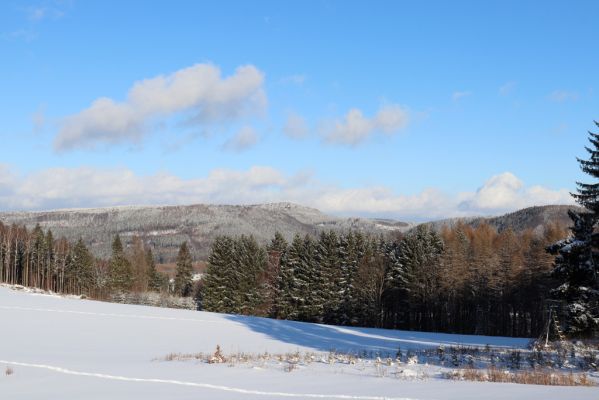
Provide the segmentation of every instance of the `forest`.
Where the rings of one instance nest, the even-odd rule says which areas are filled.
[[[341,235],[331,232],[323,233],[317,238],[296,236],[289,244],[278,234],[266,248],[261,248],[252,237],[218,237],[214,243],[208,269],[197,292],[199,303],[204,310],[331,324],[456,333],[534,337],[539,335],[545,325],[545,302],[556,283],[552,278],[553,258],[544,248],[565,235],[565,228],[549,223],[541,235],[529,230],[519,233],[508,229],[499,233],[488,225],[472,226],[459,223],[438,232],[426,224],[420,225],[404,236],[391,240],[351,232]]]
[[[25,227],[0,225],[0,281],[36,287],[61,293],[84,294],[89,297],[108,300],[116,293],[153,291],[193,297],[201,310],[341,325],[446,332],[531,337],[539,336],[545,322],[545,302],[556,283],[551,274],[554,258],[544,248],[567,235],[565,228],[555,224],[547,224],[541,233],[529,230],[518,232],[507,229],[500,232],[485,223],[475,227],[460,222],[437,230],[426,224],[420,225],[405,234],[387,238],[352,231],[342,234],[331,231],[321,233],[318,237],[298,235],[288,244],[281,234],[276,234],[269,245],[261,247],[252,236],[219,236],[213,242],[207,271],[199,282],[192,281],[191,255],[186,242],[181,245],[177,259],[176,275],[171,279],[157,271],[151,248],[138,239],[125,249],[118,235],[114,238],[111,257],[107,259],[94,258],[82,240],[72,243],[63,238],[55,239],[50,231],[44,232],[39,226],[29,231]]]

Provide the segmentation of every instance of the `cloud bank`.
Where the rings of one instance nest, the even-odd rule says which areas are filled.
[[[382,186],[347,188],[326,184],[309,174],[288,175],[274,168],[266,166],[255,166],[245,170],[214,169],[207,176],[190,179],[182,179],[172,174],[165,172],[141,176],[126,168],[110,169],[98,169],[86,167],[72,168],[52,168],[21,176],[12,171],[6,166],[0,165],[0,208],[7,210],[28,210],[125,205],[151,205],[204,203],[219,204],[251,204],[269,202],[289,201],[317,208],[325,212],[341,215],[368,216],[382,216],[408,220],[424,220],[475,215],[495,215],[534,205],[561,204],[574,204],[567,190],[554,190],[540,186],[527,186],[512,173],[507,172],[491,177],[477,191],[455,194],[445,193],[433,187],[413,195],[398,194],[389,188]]]
[[[61,151],[79,148],[93,148],[99,145],[107,145],[126,142],[139,142],[151,129],[153,123],[184,112],[190,123],[201,124],[236,121],[243,116],[263,111],[267,101],[263,86],[264,74],[252,65],[239,66],[233,75],[223,78],[218,67],[210,64],[197,64],[168,75],[162,75],[135,83],[129,90],[125,101],[120,102],[104,97],[98,98],[87,108],[76,114],[65,118],[55,139],[54,146],[56,150]]]

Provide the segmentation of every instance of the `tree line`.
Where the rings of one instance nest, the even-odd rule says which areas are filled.
[[[168,277],[156,270],[156,265],[151,248],[145,246],[141,239],[135,237],[130,248],[125,250],[118,234],[113,240],[111,257],[107,260],[94,257],[81,238],[74,243],[68,241],[63,237],[59,239],[54,238],[51,230],[45,231],[38,225],[32,230],[14,224],[9,226],[0,222],[0,282],[29,286],[66,294],[84,294],[92,298],[107,299],[111,293],[122,292],[169,291],[170,287]],[[185,243],[179,253],[186,257],[184,263],[191,283],[191,259]],[[181,285],[175,284],[177,290],[182,291]],[[185,290],[190,291],[188,286]]]
[[[546,246],[565,234],[565,230],[554,224],[547,224],[541,234],[529,230],[517,233],[509,229],[500,232],[486,224],[475,227],[460,223],[437,232],[428,225],[420,225],[404,236],[391,240],[354,232],[343,234],[324,232],[317,238],[296,235],[290,244],[278,233],[268,246],[262,247],[250,236],[231,237],[219,236],[213,244],[207,271],[197,294],[198,301],[204,310],[331,324],[474,334],[534,337],[540,333],[545,323],[544,303],[552,286],[552,258],[545,250]]]
[[[318,238],[296,235],[289,244],[281,234],[276,234],[268,246],[260,246],[252,236],[220,236],[213,242],[207,271],[197,287],[192,280],[192,259],[186,242],[181,245],[177,259],[176,275],[171,283],[166,275],[157,271],[151,250],[137,237],[126,250],[117,234],[113,241],[111,258],[107,260],[94,258],[82,240],[72,243],[63,238],[56,240],[50,230],[44,232],[38,225],[29,232],[24,226],[0,224],[0,281],[31,286],[62,293],[84,294],[102,300],[117,292],[160,291],[195,297],[200,308],[205,310],[331,324],[431,331],[533,337],[539,334],[545,321],[544,302],[555,283],[551,275],[553,258],[544,251],[546,246],[565,236],[565,230],[554,224],[546,225],[541,235],[530,230],[518,233],[508,229],[500,232],[485,223],[476,227],[460,223],[437,231],[426,225],[420,225],[405,235],[391,239],[354,232],[343,234],[323,231]]]

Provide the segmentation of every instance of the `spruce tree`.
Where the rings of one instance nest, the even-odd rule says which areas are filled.
[[[176,265],[176,274],[174,284],[175,293],[181,296],[186,297],[192,295],[192,288],[193,284],[192,280],[193,274],[192,263],[192,259],[186,242],[183,242],[180,247],[177,258]]]
[[[552,254],[556,255],[555,266],[552,274],[561,284],[551,291],[553,298],[564,301],[566,305],[566,321],[563,321],[567,333],[571,336],[577,337],[584,336],[590,336],[597,332],[599,324],[599,317],[597,309],[599,296],[597,281],[597,268],[595,260],[598,255],[593,249],[593,231],[598,217],[593,213],[577,212],[569,210],[568,214],[575,224],[571,229],[573,235],[569,238],[558,242],[546,249]]]
[[[133,273],[131,264],[125,256],[122,243],[119,235],[117,234],[112,244],[112,253],[109,265],[109,274],[110,286],[113,291],[129,291],[133,284]]]
[[[399,302],[397,306],[400,311],[397,322],[402,327],[412,329],[432,329],[434,325],[434,318],[432,314],[434,295],[439,284],[439,279],[441,256],[444,250],[444,245],[438,234],[429,226],[422,223],[402,239],[397,256],[397,262],[388,270],[388,288],[391,292],[395,292],[393,297]]]
[[[71,250],[66,273],[68,278],[71,282],[73,291],[77,293],[88,293],[93,286],[93,276],[92,272],[94,260],[93,257],[85,245],[82,239],[80,238],[77,243]]]
[[[571,336],[579,337],[596,335],[599,331],[599,284],[597,275],[599,254],[595,249],[599,248],[599,234],[593,232],[599,219],[599,182],[589,183],[577,182],[577,193],[572,194],[575,199],[587,211],[579,211],[569,210],[569,215],[573,223],[572,236],[546,248],[550,253],[556,255],[554,266],[553,275],[561,284],[551,291],[553,298],[564,301],[566,305],[566,315],[565,328],[567,333]],[[577,158],[583,172],[591,176],[596,182],[599,178],[599,135],[589,131],[589,141],[591,145],[584,147],[589,154],[589,160]]]
[[[277,231],[267,248],[267,255],[268,257],[267,264],[262,285],[262,296],[265,301],[265,306],[268,311],[268,316],[272,317],[276,317],[278,313],[277,306],[277,299],[280,295],[278,284],[281,271],[281,261],[288,247],[288,243],[280,232]]]
[[[266,313],[263,308],[266,300],[264,296],[263,276],[267,266],[267,254],[264,248],[260,247],[254,237],[243,235],[236,240],[235,251],[235,272],[239,278],[236,290],[239,296],[238,304],[234,312],[249,315],[257,315],[264,316]]]
[[[202,309],[214,312],[232,312],[234,303],[231,292],[233,287],[232,277],[233,253],[234,244],[233,239],[227,236],[217,236],[211,247],[211,253],[208,260],[208,267],[203,279],[202,296]]]
[[[341,293],[342,293],[340,281],[341,277],[341,273],[339,253],[339,248],[340,244],[338,235],[333,231],[321,233],[318,240],[315,257],[320,271],[321,298],[323,303],[322,314],[322,319],[324,323],[333,324],[338,323],[337,315],[342,299]]]
[[[297,271],[301,269],[302,260],[302,256],[304,249],[304,241],[297,233],[293,240],[281,258],[280,272],[278,282],[278,297],[275,303],[277,313],[276,318],[295,320],[298,319],[300,304],[303,300],[302,293],[300,293],[300,285],[296,277]]]

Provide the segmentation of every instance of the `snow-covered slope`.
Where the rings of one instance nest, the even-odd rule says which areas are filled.
[[[89,209],[78,209],[30,212],[0,212],[0,222],[7,224],[14,223],[32,228],[38,223],[43,229],[51,229],[56,238],[63,236],[72,241],[76,241],[81,237],[96,255],[104,258],[109,257],[113,238],[118,233],[127,245],[135,235],[142,237],[146,243],[152,247],[155,255],[160,262],[169,262],[175,259],[178,248],[183,241],[187,241],[196,260],[204,260],[208,257],[210,246],[217,235],[253,235],[260,243],[265,244],[271,240],[277,230],[290,240],[296,234],[304,235],[309,234],[315,235],[324,230],[346,231],[351,229],[370,233],[381,234],[409,229],[412,225],[407,223],[389,220],[372,220],[364,218],[343,218],[327,215],[315,209],[290,203],[274,203],[253,205],[209,205],[169,206],[131,206]]]
[[[227,353],[245,352],[250,353],[327,352],[331,349],[357,351],[362,350],[394,353],[400,345],[404,349],[456,344],[524,347],[528,340],[522,339],[435,334],[371,329],[356,329],[199,312],[106,303],[18,292],[0,286],[0,399],[6,399],[202,399],[326,398],[349,399],[407,398],[412,399],[528,399],[532,398],[555,399],[597,399],[599,392],[596,388],[554,387],[448,381],[436,378],[410,380],[396,377],[377,377],[368,370],[338,366],[316,365],[287,372],[283,368],[261,367],[254,365],[211,365],[194,361],[159,361],[168,353],[213,352],[217,344]],[[14,371],[9,376],[3,372],[7,366]]]

